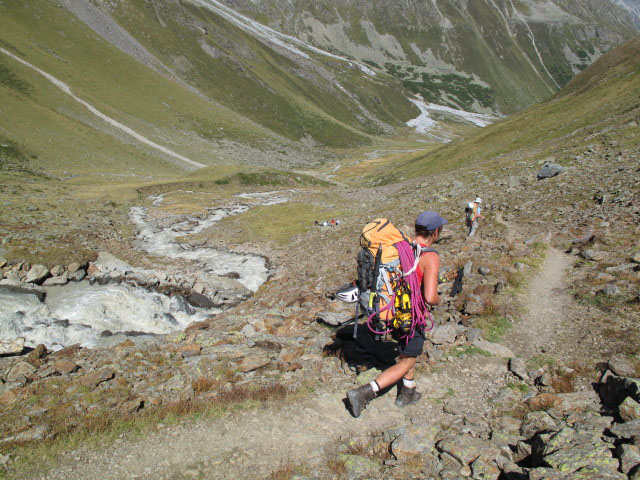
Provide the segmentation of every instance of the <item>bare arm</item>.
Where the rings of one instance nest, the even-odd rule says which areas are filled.
[[[430,305],[438,305],[440,302],[440,298],[437,289],[438,284],[439,262],[439,255],[433,252],[430,252],[423,255],[419,263],[424,273],[423,280],[423,293],[425,301]]]

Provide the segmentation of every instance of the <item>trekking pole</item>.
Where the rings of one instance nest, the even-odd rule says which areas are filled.
[[[359,302],[360,304],[359,298],[356,303],[355,312],[354,323],[353,338],[356,339],[357,337],[358,322],[359,312]]]

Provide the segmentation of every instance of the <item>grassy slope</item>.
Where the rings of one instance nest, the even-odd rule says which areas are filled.
[[[383,177],[385,182],[390,182],[402,176],[407,178],[420,176],[442,171],[450,171],[468,165],[489,160],[502,161],[506,157],[529,151],[542,158],[552,149],[560,146],[568,151],[588,143],[590,135],[606,129],[613,129],[612,133],[626,142],[639,142],[638,135],[631,135],[631,129],[636,128],[630,122],[640,107],[640,36],[604,56],[575,78],[566,88],[549,100],[496,124],[481,130],[471,138],[456,141],[426,155],[396,163],[394,174]]]
[[[195,134],[185,117],[205,118],[212,129],[224,128],[227,138],[250,143],[271,137],[269,132],[225,108],[209,103],[176,82],[165,78],[134,60],[106,42],[70,14],[48,2],[38,1],[0,6],[0,15],[3,27],[0,33],[0,45],[69,84],[75,93],[105,113],[151,139],[197,161],[208,163],[212,162],[211,144],[204,138]],[[3,103],[13,121],[2,125],[2,134],[38,153],[40,163],[55,173],[61,173],[58,167],[75,172],[93,171],[97,165],[109,172],[124,170],[134,167],[140,172],[151,173],[157,168],[161,174],[174,169],[163,155],[140,145],[125,135],[114,131],[36,73],[3,55],[0,59],[3,66],[32,87],[28,95],[6,85],[0,85]]]
[[[529,31],[513,12],[509,0],[465,2],[442,0],[435,2],[395,2],[391,0],[381,0],[374,2],[336,2],[332,0],[313,1],[303,0],[296,3],[296,8],[292,14],[281,2],[260,2],[258,6],[244,2],[248,14],[257,18],[270,17],[272,23],[288,31],[298,31],[305,36],[304,18],[309,15],[320,22],[334,26],[342,21],[345,33],[355,47],[370,44],[360,22],[364,21],[372,23],[379,34],[393,36],[404,52],[405,59],[378,56],[375,61],[382,65],[387,62],[406,67],[410,64],[424,66],[411,47],[413,43],[423,52],[431,51],[435,57],[468,74],[473,74],[491,86],[493,99],[500,111],[512,113],[547,98],[557,88],[544,70],[533,47]],[[532,21],[529,26],[534,32],[545,64],[560,85],[565,85],[572,76],[572,67],[565,55],[565,47],[573,52],[592,51],[607,43],[584,32],[581,24],[564,24]],[[597,3],[577,6],[567,1],[564,7],[587,25],[594,25],[603,31],[621,38],[630,38],[635,30],[629,22],[621,21],[620,13],[601,7]],[[526,3],[514,1],[516,7],[523,16],[530,13]],[[325,48],[331,48],[331,41],[319,36],[314,40]],[[433,6],[451,22],[447,28],[443,28],[440,16]],[[439,101],[446,103],[447,98],[444,94]],[[510,26],[505,25],[504,15]]]
[[[378,135],[381,131],[373,122],[361,121],[359,110],[353,100],[315,70],[310,61],[301,59],[299,64],[207,10],[187,3],[163,5],[162,20],[167,28],[161,27],[157,11],[140,1],[120,3],[112,13],[116,19],[150,51],[187,81],[215,99],[277,133],[293,140],[298,140],[308,135],[323,145],[347,147],[370,142],[366,134]],[[385,83],[395,81],[363,78],[362,71],[343,62],[317,57],[316,61],[330,76],[334,76],[348,90],[354,92],[369,109],[384,120],[393,124],[413,118],[415,110],[402,94]],[[201,43],[205,43],[217,52],[216,59],[203,50]],[[205,35],[193,25],[205,26],[209,33]],[[374,96],[384,100],[383,104],[373,101]]]

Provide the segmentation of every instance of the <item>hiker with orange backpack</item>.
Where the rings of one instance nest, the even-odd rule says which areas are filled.
[[[428,308],[439,304],[440,298],[437,289],[439,281],[439,255],[431,246],[438,240],[442,227],[449,222],[433,211],[425,211],[419,215],[415,223],[415,238],[411,242],[384,219],[378,219],[366,226],[361,239],[362,246],[375,251],[377,242],[376,266],[374,272],[373,284],[363,285],[359,274],[359,289],[363,294],[366,287],[370,288],[369,308],[374,310],[368,317],[369,327],[376,334],[393,333],[398,342],[399,357],[394,365],[386,369],[373,381],[347,392],[349,410],[354,417],[358,417],[367,404],[376,397],[378,392],[402,381],[395,403],[400,408],[420,400],[421,394],[417,391],[414,378],[416,359],[422,352],[425,340],[425,331],[434,327]],[[382,260],[385,243],[392,242],[399,258],[388,263]],[[374,235],[391,228],[395,229],[387,240]],[[387,248],[387,256],[393,258],[393,250]],[[386,324],[387,328],[384,332],[377,329]],[[379,271],[383,278],[379,278]]]

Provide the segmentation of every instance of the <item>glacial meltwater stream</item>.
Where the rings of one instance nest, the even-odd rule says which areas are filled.
[[[182,330],[190,324],[220,312],[219,308],[196,308],[181,294],[166,295],[153,289],[136,286],[134,282],[112,282],[102,285],[85,280],[65,285],[39,288],[46,294],[43,300],[27,288],[15,288],[6,281],[0,282],[0,339],[9,340],[24,336],[27,346],[34,347],[41,343],[54,350],[78,343],[86,347],[106,346],[130,336],[137,341],[152,339],[154,334],[164,334]],[[253,254],[232,252],[204,247],[193,247],[176,242],[177,237],[201,232],[213,226],[223,218],[244,213],[254,206],[279,204],[288,201],[284,191],[238,195],[238,203],[210,210],[205,218],[188,218],[164,227],[155,226],[149,219],[148,210],[143,207],[132,207],[129,217],[139,230],[137,246],[153,256],[185,260],[192,263],[199,277],[210,287],[212,282],[225,280],[233,284],[234,280],[222,279],[217,275],[227,275],[237,279],[238,288],[253,292],[268,279],[269,271],[266,258]],[[169,271],[133,269],[127,273],[128,266],[114,258],[104,269],[113,276],[140,275],[151,277],[160,274],[169,277],[175,274],[169,266]],[[155,207],[163,203],[163,196],[151,198]]]

